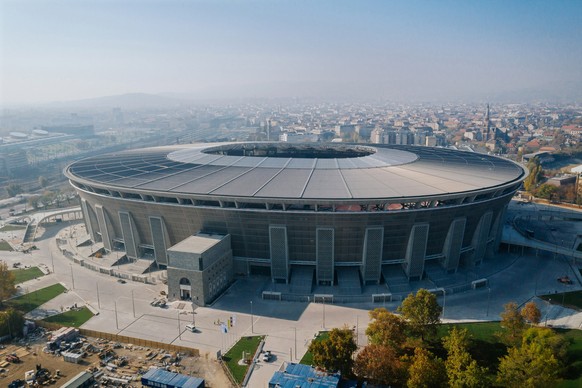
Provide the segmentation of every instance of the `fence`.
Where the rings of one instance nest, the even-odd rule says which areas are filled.
[[[188,354],[192,356],[199,357],[200,353],[198,349],[148,340],[144,339],[103,332],[87,329],[79,328],[79,333],[84,336],[89,337],[106,339],[111,341],[131,344],[148,348],[156,348]],[[36,325],[50,330],[55,330],[64,326],[56,323],[41,321],[36,321]]]
[[[238,387],[242,386],[238,383],[237,383],[228,367],[226,365],[222,360],[220,357],[218,360],[218,362],[221,366],[223,370],[233,386],[238,388]]]

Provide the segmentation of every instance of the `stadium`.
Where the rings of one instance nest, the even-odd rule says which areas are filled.
[[[79,194],[86,228],[92,242],[106,251],[121,250],[132,261],[151,261],[152,267],[167,269],[169,299],[191,299],[201,305],[208,304],[223,292],[237,275],[268,275],[279,294],[304,296],[329,295],[359,295],[369,285],[382,285],[389,295],[404,283],[425,279],[429,268],[452,274],[460,269],[478,266],[494,254],[499,246],[506,207],[528,172],[512,161],[486,155],[441,148],[398,145],[382,146],[324,143],[296,144],[268,143],[226,143],[182,145],[133,150],[96,156],[75,162],[66,168],[65,174]]]

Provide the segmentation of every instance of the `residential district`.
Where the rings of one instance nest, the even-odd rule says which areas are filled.
[[[157,97],[155,103],[141,95],[110,98],[91,105],[4,109],[0,115],[0,197],[0,256],[2,267],[0,375],[3,384],[13,387],[55,384],[68,387],[96,386],[215,387],[229,386],[270,387],[326,387],[376,385],[455,384],[452,355],[470,351],[480,365],[467,363],[460,378],[480,378],[482,385],[521,386],[522,382],[510,373],[520,367],[509,361],[537,357],[548,366],[532,372],[546,386],[581,382],[582,374],[577,350],[582,340],[579,292],[582,288],[579,261],[581,243],[579,177],[582,168],[582,106],[578,104],[452,104],[326,103],[292,100],[248,103],[202,104]],[[132,278],[131,263],[121,262],[115,251],[98,258],[79,242],[87,233],[79,216],[79,201],[61,173],[66,165],[86,156],[149,146],[251,140],[296,143],[314,142],[411,145],[454,148],[463,151],[495,155],[525,164],[532,173],[509,208],[501,251],[485,282],[475,283],[474,289],[450,295],[432,288],[426,297],[435,314],[426,325],[413,326],[414,314],[407,313],[405,300],[375,300],[358,306],[322,303],[284,302],[263,298],[263,277],[238,279],[212,306],[199,307],[183,301],[169,302],[162,272]],[[469,322],[484,322],[493,326],[468,326],[473,339],[466,333],[433,331],[432,324]],[[345,360],[321,360],[322,347],[340,344],[349,351]],[[383,324],[408,335],[408,339],[377,330]],[[427,377],[417,371],[424,364],[444,375]],[[410,300],[424,295],[425,288],[415,288]],[[380,359],[381,374],[366,359]],[[549,354],[531,346],[542,343]],[[485,276],[477,270],[464,276]],[[374,346],[392,350],[380,354]],[[564,330],[547,332],[552,325]],[[107,271],[100,271],[106,261],[110,264]],[[529,325],[540,331],[527,331]]]

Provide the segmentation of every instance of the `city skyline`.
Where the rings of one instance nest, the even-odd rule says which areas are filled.
[[[580,99],[582,82],[582,2],[558,2],[494,1],[464,2],[448,1],[435,3],[423,1],[405,2],[311,2],[221,1],[169,2],[153,1],[141,2],[1,1],[2,35],[0,39],[0,104],[39,103],[82,99],[130,93],[174,95],[196,100],[262,98],[383,99],[397,101],[481,100],[518,102],[528,99],[565,100]]]

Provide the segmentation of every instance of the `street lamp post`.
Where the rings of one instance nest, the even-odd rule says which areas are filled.
[[[181,341],[181,326],[180,317],[180,313],[178,310],[178,328],[179,338]]]
[[[323,306],[322,315],[323,313],[322,320],[322,328],[325,328],[325,297],[323,297]]]
[[[251,333],[254,333],[254,323],[253,306],[253,302],[251,299],[250,303],[251,311]]]
[[[72,288],[73,290],[75,287],[74,281],[73,270],[72,263],[70,264],[71,272]]]
[[[488,292],[487,305],[486,316],[490,315],[489,314],[490,300],[490,298],[491,290],[489,286],[488,288]]]
[[[297,338],[296,327],[294,327],[294,343],[295,355],[296,360],[297,358]]]
[[[114,303],[115,316],[116,322],[116,327],[119,331],[118,319],[117,308],[117,304],[115,300]]]
[[[99,289],[98,282],[96,282],[97,296],[98,306],[99,310],[101,308],[100,305]]]
[[[446,300],[446,289],[445,291],[443,287],[443,302],[442,317],[444,320],[445,316]]]
[[[356,319],[356,346],[358,346],[359,334],[359,317],[357,314]]]
[[[136,317],[135,310],[134,292],[132,289],[131,291],[132,301],[132,305],[134,319]]]

